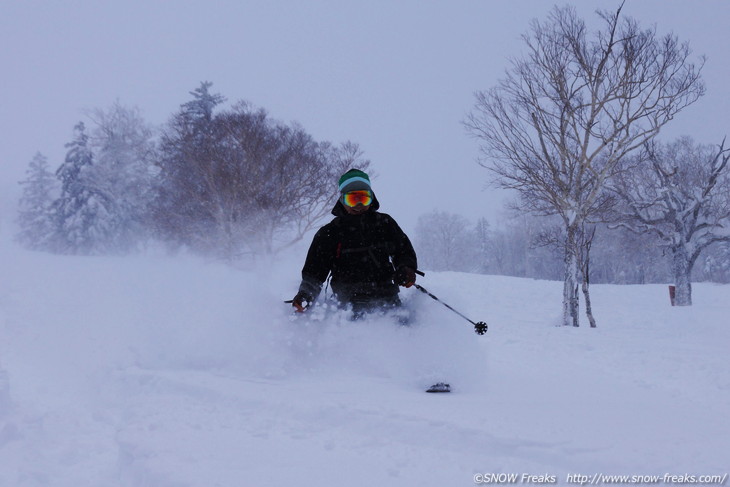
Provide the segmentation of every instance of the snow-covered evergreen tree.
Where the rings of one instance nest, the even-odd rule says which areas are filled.
[[[213,94],[209,91],[213,83],[208,81],[201,82],[200,86],[190,93],[194,97],[192,100],[181,105],[181,113],[189,120],[195,122],[210,122],[213,117],[213,109],[225,101],[225,97],[219,94]]]
[[[19,231],[16,237],[17,241],[27,248],[35,250],[47,250],[51,247],[55,229],[52,205],[55,198],[58,184],[53,174],[49,169],[47,158],[39,152],[32,159],[26,172],[27,177],[19,183],[23,186],[22,193],[19,203],[18,223]]]
[[[94,187],[90,172],[93,166],[93,156],[88,144],[89,139],[83,121],[74,127],[74,140],[66,145],[68,149],[64,163],[59,167],[56,174],[61,182],[61,195],[54,203],[53,207],[56,218],[56,229],[55,250],[62,253],[96,254],[105,252],[114,228],[118,225],[109,209],[113,204],[108,197]]]
[[[153,199],[152,189],[154,145],[152,139],[153,133],[142,118],[137,109],[126,107],[117,102],[108,111],[97,110],[93,115],[96,127],[88,141],[94,155],[94,165],[87,171],[86,181],[106,204],[106,208],[115,227],[110,227],[104,247],[111,251],[127,251],[134,247],[142,237],[144,233],[148,210]]]

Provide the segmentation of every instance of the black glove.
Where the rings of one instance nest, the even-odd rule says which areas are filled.
[[[292,306],[295,307],[297,312],[304,312],[311,304],[313,300],[312,296],[304,292],[300,291],[295,296],[292,301]]]
[[[416,274],[415,270],[407,266],[402,266],[397,269],[395,277],[395,282],[399,285],[408,288],[414,285],[416,281]]]

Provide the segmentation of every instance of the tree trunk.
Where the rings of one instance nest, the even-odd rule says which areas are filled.
[[[579,327],[579,303],[578,292],[579,278],[578,245],[577,232],[578,234],[578,227],[574,225],[568,225],[565,246],[565,267],[563,297],[563,314],[562,325]]]
[[[673,268],[675,284],[675,306],[692,306],[691,289],[691,266],[689,254],[685,246],[681,245],[672,249],[673,255]]]
[[[596,328],[597,324],[594,317],[592,313],[592,309],[589,290],[589,284],[587,280],[588,279],[584,279],[582,285],[582,289],[584,296],[586,307],[586,314],[588,318],[591,328]]]
[[[596,328],[597,324],[592,312],[592,308],[589,289],[590,283],[590,275],[591,271],[590,262],[590,254],[595,234],[596,228],[594,225],[588,233],[584,227],[581,230],[580,246],[581,252],[581,266],[582,288],[584,296],[586,308],[586,314],[591,328]]]

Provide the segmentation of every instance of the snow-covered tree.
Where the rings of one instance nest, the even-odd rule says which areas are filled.
[[[210,92],[213,83],[208,81],[201,82],[200,86],[189,94],[193,96],[192,100],[181,105],[181,113],[189,122],[201,124],[212,122],[214,109],[225,101],[225,97],[220,94]]]
[[[23,188],[19,204],[18,222],[19,231],[16,237],[19,243],[28,248],[36,250],[47,250],[52,246],[52,242],[55,232],[55,222],[52,207],[53,202],[56,197],[58,182],[49,168],[47,158],[38,152],[30,162],[26,174],[26,179],[20,182]]]
[[[93,166],[93,156],[88,143],[88,137],[84,123],[81,122],[75,126],[73,141],[65,145],[68,149],[64,162],[55,173],[61,182],[61,194],[52,206],[56,219],[56,235],[53,249],[60,253],[93,254],[103,253],[108,250],[106,246],[118,223],[114,221],[115,215],[109,209],[113,207],[113,202],[102,192],[97,191],[90,173]]]
[[[148,219],[147,215],[153,199],[152,185],[155,149],[153,141],[153,133],[140,114],[138,109],[126,107],[117,102],[107,110],[96,110],[91,116],[96,126],[89,141],[94,157],[94,163],[87,173],[86,181],[103,200],[109,203],[107,209],[115,225],[104,246],[111,250],[123,252],[132,249],[143,236]]]
[[[692,268],[703,250],[713,243],[730,241],[730,170],[728,166],[730,150],[724,147],[724,142],[718,146],[696,144],[690,137],[683,137],[670,144],[655,143],[647,144],[640,156],[626,162],[626,170],[617,178],[613,189],[621,198],[624,204],[620,209],[620,225],[638,233],[651,233],[657,236],[664,247],[668,249],[672,258],[672,267],[676,289],[675,304],[680,305],[692,305],[691,278]]]
[[[616,171],[617,164],[628,154],[649,140],[682,109],[697,100],[704,92],[699,68],[689,62],[690,50],[688,44],[680,44],[675,36],[658,37],[654,28],[642,30],[634,19],[621,17],[621,7],[615,13],[599,12],[604,25],[592,35],[573,7],[555,7],[546,22],[534,21],[528,34],[523,36],[527,49],[526,57],[515,60],[506,77],[494,89],[478,93],[475,109],[465,123],[469,131],[481,141],[485,158],[481,163],[493,172],[498,185],[519,191],[523,209],[539,214],[559,216],[565,229],[563,324],[578,326],[578,306],[580,229],[605,207],[605,185]]]

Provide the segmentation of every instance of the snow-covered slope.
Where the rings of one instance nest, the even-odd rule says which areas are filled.
[[[454,273],[429,273],[418,282],[469,317],[490,323],[488,335],[479,338],[465,321],[412,288],[402,296],[418,312],[412,327],[398,326],[390,316],[354,323],[341,314],[316,312],[308,318],[294,317],[282,302],[295,293],[303,252],[243,270],[190,257],[153,255],[123,258],[78,258],[25,252],[2,242],[0,262],[0,486],[54,486],[439,486],[474,485],[480,474],[546,474],[565,484],[569,474],[723,475],[730,470],[730,360],[730,286],[696,284],[693,308],[670,308],[666,286],[595,286],[593,293],[599,329],[559,327],[561,283]],[[451,395],[425,394],[422,388],[437,380],[450,381],[455,391]]]

